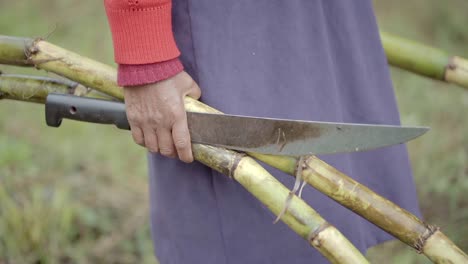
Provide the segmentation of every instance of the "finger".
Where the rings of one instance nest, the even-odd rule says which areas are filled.
[[[176,157],[175,148],[174,146],[172,137],[171,132],[169,129],[162,129],[162,128],[157,130],[157,136],[159,148],[159,152],[164,156],[174,158]]]
[[[191,147],[190,136],[187,124],[186,116],[185,118],[178,120],[174,125],[172,131],[173,140],[179,159],[185,162],[189,163],[193,161],[193,157]]]
[[[199,99],[201,95],[201,91],[198,85],[194,80],[193,83],[191,86],[191,87],[186,95],[187,95],[197,100]]]
[[[145,145],[144,139],[144,135],[140,127],[133,125],[135,126],[131,126],[131,131],[133,139],[135,143],[144,147]]]
[[[156,131],[150,127],[144,129],[144,139],[146,148],[151,152],[156,153],[159,151],[157,138]]]

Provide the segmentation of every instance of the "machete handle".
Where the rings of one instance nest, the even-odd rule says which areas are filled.
[[[103,124],[113,124],[122,129],[130,130],[125,110],[125,104],[119,102],[90,98],[86,98],[77,96],[52,93],[47,96],[45,107],[45,112],[46,122],[48,126],[59,127],[63,119],[68,119]]]

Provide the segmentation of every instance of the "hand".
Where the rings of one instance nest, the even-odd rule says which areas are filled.
[[[201,94],[200,89],[193,79],[184,71],[168,79],[156,83],[139,86],[124,87],[124,96],[125,100],[127,117],[130,125],[133,138],[136,143],[147,148],[151,152],[158,152],[165,156],[174,158],[178,156],[179,159],[185,162],[193,162],[193,157],[191,147],[191,143],[184,103],[184,97],[188,96],[198,99]]]

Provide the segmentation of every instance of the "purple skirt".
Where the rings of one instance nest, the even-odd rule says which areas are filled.
[[[202,101],[226,113],[243,115],[310,120],[382,124],[399,124],[399,115],[384,53],[380,41],[371,1],[305,0],[218,0],[173,0],[173,27],[186,71],[198,82],[202,91]],[[215,264],[241,263],[245,264],[280,263],[328,263],[323,257],[283,223],[271,224],[276,217],[238,183],[197,162],[189,164],[149,153],[149,167],[151,202],[151,223],[155,252],[161,264],[181,264],[192,263]],[[321,158],[348,175],[418,216],[418,206],[406,149],[404,144],[366,152],[325,156]],[[389,235],[309,186],[303,190],[303,199],[334,225],[361,251],[380,242],[390,239]],[[268,168],[273,175],[289,188],[293,186],[294,178],[274,169]]]

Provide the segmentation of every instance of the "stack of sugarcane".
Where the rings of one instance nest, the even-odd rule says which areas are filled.
[[[264,204],[286,224],[333,263],[368,263],[361,254],[339,231],[331,225],[301,199],[293,194],[252,158],[258,159],[291,175],[302,180],[354,212],[360,215],[426,256],[435,263],[468,263],[468,256],[455,245],[436,227],[426,224],[415,216],[375,193],[316,157],[310,156],[298,158],[251,153],[243,154],[226,149],[198,144],[193,144],[194,158],[200,162],[236,180]],[[29,39],[0,36],[0,64],[31,66],[57,74],[71,81],[62,81],[46,78],[0,74],[0,98],[10,99],[43,103],[47,94],[51,92],[58,92],[90,97],[97,97],[112,100],[123,100],[122,89],[116,85],[116,71],[108,66],[63,49],[40,39]],[[440,64],[444,77],[434,74],[432,76],[466,85],[467,72],[456,70],[456,79],[451,73],[447,75],[448,67]],[[208,112],[218,112],[217,110],[190,98],[186,98],[185,103],[187,111]],[[384,41],[392,42],[391,37],[385,36]],[[417,67],[418,63],[411,63],[413,69]],[[432,74],[437,67],[431,67]],[[396,61],[406,61],[400,58]],[[288,205],[284,206],[286,200]]]

